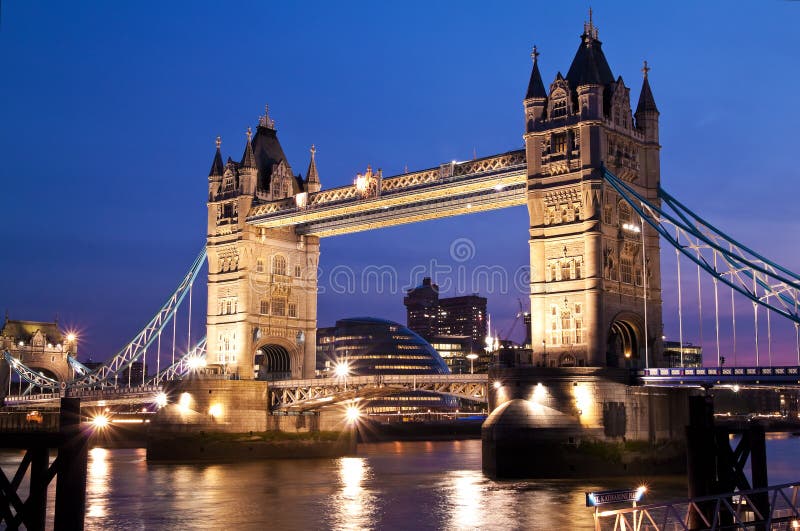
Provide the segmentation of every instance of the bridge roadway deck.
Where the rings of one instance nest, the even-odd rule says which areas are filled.
[[[155,396],[163,390],[161,386],[148,385],[133,387],[108,387],[97,389],[78,389],[61,392],[26,395],[24,396],[10,395],[5,398],[5,406],[20,409],[45,406],[51,404],[57,404],[63,396],[80,398],[83,406],[117,405],[153,403]]]
[[[638,370],[636,377],[646,386],[677,387],[681,386],[706,387],[711,387],[719,385],[729,385],[771,387],[793,387],[800,386],[800,366],[758,367],[726,367],[683,368],[655,368]]]
[[[354,185],[324,190],[310,195],[305,206],[298,205],[294,197],[254,206],[247,218],[248,223],[264,228],[294,226],[298,234],[328,236],[356,232],[365,230],[526,204],[527,169],[524,149],[475,160],[443,165],[439,167],[382,179],[379,193],[360,194]]]

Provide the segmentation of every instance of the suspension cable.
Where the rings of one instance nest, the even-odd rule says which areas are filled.
[[[648,338],[649,334],[648,326],[647,289],[647,274],[648,276],[646,257],[646,243],[644,219],[640,216],[642,239],[642,267],[643,289],[644,319],[644,332],[645,354],[645,368],[649,370],[649,342]]]
[[[735,301],[734,295],[735,291],[732,287],[731,290],[732,326],[733,346],[734,366],[737,366],[737,353],[736,336]]]
[[[767,319],[767,323],[768,345],[768,361],[769,367],[772,367],[772,360],[771,337],[771,311],[766,311]],[[769,296],[768,294],[767,299],[768,303]]]
[[[157,361],[156,363],[157,367],[156,371],[156,375],[160,375],[160,363],[161,341],[161,332],[159,332],[157,342]],[[156,385],[160,382],[156,381]]]
[[[172,317],[173,326],[172,335],[172,365],[175,361],[176,343],[176,335],[177,313],[177,308],[175,313]]]
[[[699,344],[702,350],[703,340],[703,320],[702,303],[701,280],[701,269],[699,263],[697,266],[697,282],[698,304],[698,308],[699,340]],[[700,260],[699,239],[697,243],[696,253],[698,257],[698,261]]]
[[[188,326],[187,349],[188,353],[191,349],[191,336],[192,314],[192,298],[193,282],[189,288],[189,296],[188,319]]]
[[[142,358],[142,385],[144,385],[145,381],[146,364],[147,348],[145,348]]]
[[[759,367],[759,340],[758,319],[758,315],[757,304],[753,301],[754,317],[755,345],[755,365]],[[753,295],[756,296],[756,284],[755,275],[753,275]]]
[[[680,251],[676,248],[675,250],[676,254],[678,290],[678,303],[679,325],[679,343],[680,363],[680,367],[684,367],[683,344],[682,301],[681,279],[680,256]],[[676,240],[680,237],[676,228]]]
[[[717,367],[720,367],[721,363],[720,345],[719,330],[719,314],[718,291],[718,281],[716,277],[713,277],[714,294],[715,310],[715,333],[716,339],[717,361]],[[715,270],[717,265],[717,253],[712,250],[713,254],[714,264]]]

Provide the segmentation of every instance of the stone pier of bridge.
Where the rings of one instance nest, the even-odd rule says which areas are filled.
[[[654,388],[632,385],[630,371],[622,369],[584,367],[562,368],[529,367],[496,369],[490,372],[489,415],[482,429],[484,472],[493,477],[590,477],[647,474],[682,473],[686,467],[685,429],[688,423],[688,397],[698,391],[689,389]]]

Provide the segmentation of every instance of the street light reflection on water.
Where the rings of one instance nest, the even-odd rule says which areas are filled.
[[[391,442],[359,445],[357,456],[334,459],[257,460],[219,464],[168,464],[146,463],[144,449],[91,449],[88,466],[86,530],[127,529],[453,529],[551,529],[592,530],[591,512],[585,507],[584,492],[629,487],[631,480],[575,481],[492,480],[481,473],[481,440],[428,442]],[[650,485],[654,498],[668,499],[685,495],[685,477],[677,488],[666,491],[655,477]],[[3,459],[0,453],[0,464],[6,472],[21,458],[15,454]],[[798,439],[786,438],[792,452],[797,449]],[[786,451],[786,459],[793,459],[796,454]]]
[[[89,518],[104,518],[107,514],[107,506],[106,501],[108,496],[111,468],[108,461],[109,455],[109,449],[96,447],[89,450],[89,459],[87,479],[87,492],[92,494],[91,499],[87,499],[87,512],[86,516]]]
[[[338,460],[341,489],[337,497],[333,518],[338,529],[364,529],[370,526],[375,505],[374,496],[364,488],[363,484],[371,475],[371,470],[365,459],[361,457],[345,457]]]

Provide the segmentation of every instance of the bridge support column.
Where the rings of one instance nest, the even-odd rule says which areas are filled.
[[[58,459],[59,465],[57,473],[54,527],[55,531],[80,531],[84,529],[88,451],[88,437],[81,432],[80,398],[61,398],[60,431],[63,437],[63,441],[58,451]]]
[[[688,497],[693,498],[714,494],[716,489],[716,464],[713,410],[713,402],[710,396],[694,396],[689,398],[689,424],[686,429],[687,439],[687,457]],[[710,512],[715,508],[700,504],[702,515],[695,510],[689,510],[689,528],[693,530],[703,529],[707,527],[704,523],[704,518],[709,521],[713,518]]]

